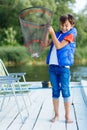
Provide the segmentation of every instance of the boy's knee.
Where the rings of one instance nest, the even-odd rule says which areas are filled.
[[[67,98],[63,98],[64,102],[70,102],[70,97],[65,97]]]
[[[62,91],[62,94],[63,98],[66,98],[70,97],[70,91],[69,90],[66,90]]]
[[[56,91],[53,91],[52,96],[54,98],[59,98],[60,96],[60,92]]]

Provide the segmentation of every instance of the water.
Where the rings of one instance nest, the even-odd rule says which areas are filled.
[[[9,67],[7,68],[9,72],[26,72],[26,80],[29,81],[48,81],[49,79],[48,71],[48,67],[46,66],[22,66],[18,67],[19,66],[15,67]]]
[[[71,69],[71,81],[81,81],[81,79],[86,79],[87,81],[87,66],[72,66]]]
[[[29,81],[49,81],[48,66],[28,66],[22,65],[24,66],[9,67],[7,68],[9,72],[26,72],[26,80]],[[80,81],[82,79],[87,79],[87,66],[72,66],[70,70],[71,70],[71,81]]]

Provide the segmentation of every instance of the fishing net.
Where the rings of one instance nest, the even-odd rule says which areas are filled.
[[[29,53],[32,57],[39,57],[41,52],[43,51],[43,47],[46,39],[47,31],[48,33],[48,28],[50,25],[52,17],[52,11],[49,10],[49,9],[42,7],[29,7],[31,8],[27,8],[23,10],[19,13],[19,18],[22,31],[24,40],[24,44],[27,48]]]

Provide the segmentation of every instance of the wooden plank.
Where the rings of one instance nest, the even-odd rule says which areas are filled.
[[[87,108],[79,104],[80,105],[76,104],[75,103],[75,108],[77,120],[79,130],[87,130]],[[79,110],[79,111],[78,112],[78,110]]]
[[[66,126],[67,130],[77,130],[77,127],[75,115],[73,104],[72,103],[71,108],[70,116],[73,121],[73,123],[66,123]]]
[[[12,96],[11,100],[6,108],[0,112],[0,121],[1,119],[0,124],[0,130],[5,130],[12,121],[12,119],[13,121],[15,117],[18,113],[15,103],[13,98]],[[4,112],[3,113],[3,111],[4,111]]]
[[[14,129],[19,130],[22,127],[23,124],[21,123],[21,120],[20,120],[20,115],[17,116],[16,119],[14,119],[14,121],[12,122],[13,123],[8,126],[8,130],[14,130]],[[23,95],[26,96],[27,107],[30,109],[31,107],[34,107],[33,104],[35,104],[36,101],[34,100],[37,99],[37,96],[38,96],[38,91],[36,93],[32,93],[31,96],[32,97],[31,103],[32,102],[32,105],[31,105],[28,103],[28,98],[27,95]],[[23,116],[23,118],[26,118],[27,115],[26,115],[26,112],[24,108],[22,112],[22,116]],[[22,102],[20,102],[21,101],[21,97],[19,95],[18,100],[19,100],[19,104],[22,107],[23,104],[22,104]],[[33,97],[32,96],[33,96]],[[25,98],[25,97],[24,98]],[[35,107],[36,107],[36,106]],[[30,107],[30,108],[29,107]]]
[[[51,96],[51,92],[52,91],[49,90],[45,91],[45,94],[46,96],[44,101],[40,112],[38,116],[38,118],[36,124],[33,129],[34,130],[40,129],[43,130],[43,129],[46,130],[44,129],[48,130],[50,127],[50,123],[51,125],[50,119],[52,118],[53,110]]]
[[[64,105],[62,97],[60,97],[59,111],[59,120],[57,122],[53,123],[52,122],[51,130],[66,130],[65,117]]]
[[[75,89],[74,90],[74,102],[73,100],[74,104],[75,112],[76,114],[77,126],[79,130],[86,130],[87,128],[87,108],[84,102],[81,91],[83,91],[81,89],[83,88],[77,88]]]
[[[38,90],[39,94],[38,92],[38,98],[36,98],[36,100],[33,104],[30,110],[30,115],[26,122],[25,123],[22,127],[21,130],[32,130],[33,129],[35,125],[39,114],[43,104],[44,100],[46,97],[45,91],[43,90]]]
[[[82,93],[85,104],[87,105],[87,81],[85,80],[81,80],[82,89]]]
[[[45,100],[42,108],[40,113],[38,117],[38,119],[35,126],[33,130],[38,130],[38,129],[43,130],[47,129],[45,130],[58,130],[62,129],[65,130],[65,123],[64,114],[64,110],[62,101],[60,101],[60,110],[59,111],[60,115],[60,119],[54,123],[50,122],[50,119],[53,118],[53,113],[54,113],[53,109],[52,100],[51,91],[49,91],[49,93],[47,95],[46,100]]]
[[[8,98],[7,96],[4,104],[4,108],[0,113],[0,122],[1,126],[0,124],[0,130],[6,129],[6,128],[10,127],[10,126],[14,121],[17,117],[16,117],[17,115],[19,120],[17,123],[19,123],[20,126],[21,124],[21,120],[19,116],[18,116],[18,112],[14,97],[15,96],[10,96],[10,98],[9,103],[8,100],[9,96]],[[23,100],[21,100],[21,96],[19,95],[17,95],[17,99],[20,101],[18,101],[21,107],[21,103],[23,106],[22,102],[19,102]],[[26,95],[27,101],[27,105],[29,105],[29,102],[28,97],[25,93],[24,95]],[[34,91],[33,93],[30,94],[33,95],[34,95]]]
[[[74,89],[73,84],[72,85],[72,90],[73,105],[71,105],[71,117],[74,121],[74,123],[70,124],[65,124],[65,120],[64,116],[65,114],[63,100],[61,96],[60,101],[59,113],[60,115],[59,120],[54,123],[52,123],[49,121],[53,116],[53,109],[51,93],[51,89],[40,89],[42,88],[37,89],[37,87],[41,87],[39,82],[37,86],[35,89],[33,89],[29,90],[32,91],[29,93],[31,100],[31,105],[26,94],[24,94],[24,97],[26,101],[29,112],[29,118],[26,119],[24,123],[25,124],[22,124],[20,119],[20,115],[17,115],[16,117],[17,111],[17,109],[15,103],[14,97],[12,97],[9,103],[8,107],[5,107],[7,108],[3,110],[5,111],[0,112],[0,130],[36,130],[72,130],[86,130],[87,128],[87,107],[83,99],[82,90],[78,84],[77,83],[77,88],[76,85]],[[18,95],[18,99],[21,109],[23,106],[23,105],[21,101],[21,97],[19,96]],[[24,107],[22,112],[23,116],[24,117],[26,116],[26,112]],[[33,86],[33,88],[35,87],[35,83]],[[75,86],[75,83],[74,84]]]
[[[75,85],[75,83],[70,84],[72,85],[71,91],[70,89],[71,93],[71,104],[70,108],[71,106],[70,111],[70,117],[72,121],[73,119],[73,123],[66,123],[66,129],[69,130],[77,130],[77,126],[76,121],[74,108],[73,103],[74,98],[73,100],[74,96],[74,88],[72,88],[76,86]],[[77,86],[79,84],[77,83],[76,83]]]

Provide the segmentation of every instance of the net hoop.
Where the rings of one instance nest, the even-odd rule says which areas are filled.
[[[20,23],[23,36],[24,40],[24,44],[25,46],[28,50],[28,51],[32,56],[33,57],[39,57],[40,53],[43,51],[44,45],[48,31],[48,29],[50,25],[52,18],[53,14],[52,11],[51,11],[48,9],[44,7],[38,6],[40,7],[31,7],[21,10],[19,14],[19,19]]]
[[[34,27],[34,26],[38,28],[39,26],[39,28],[42,27],[46,26],[47,25],[51,22],[52,16],[53,15],[52,11],[47,8],[40,6],[36,6],[38,7],[31,7],[24,9],[19,12],[19,18],[21,22],[21,24],[25,25],[23,26],[28,26],[29,24]],[[33,22],[29,21],[27,21],[24,19],[25,16],[31,12],[35,12],[33,13],[40,12],[44,12],[42,13],[46,12],[44,13],[49,14],[47,15],[51,17],[50,18],[49,22],[42,25],[43,24],[37,24]],[[26,25],[25,23],[26,22]]]

